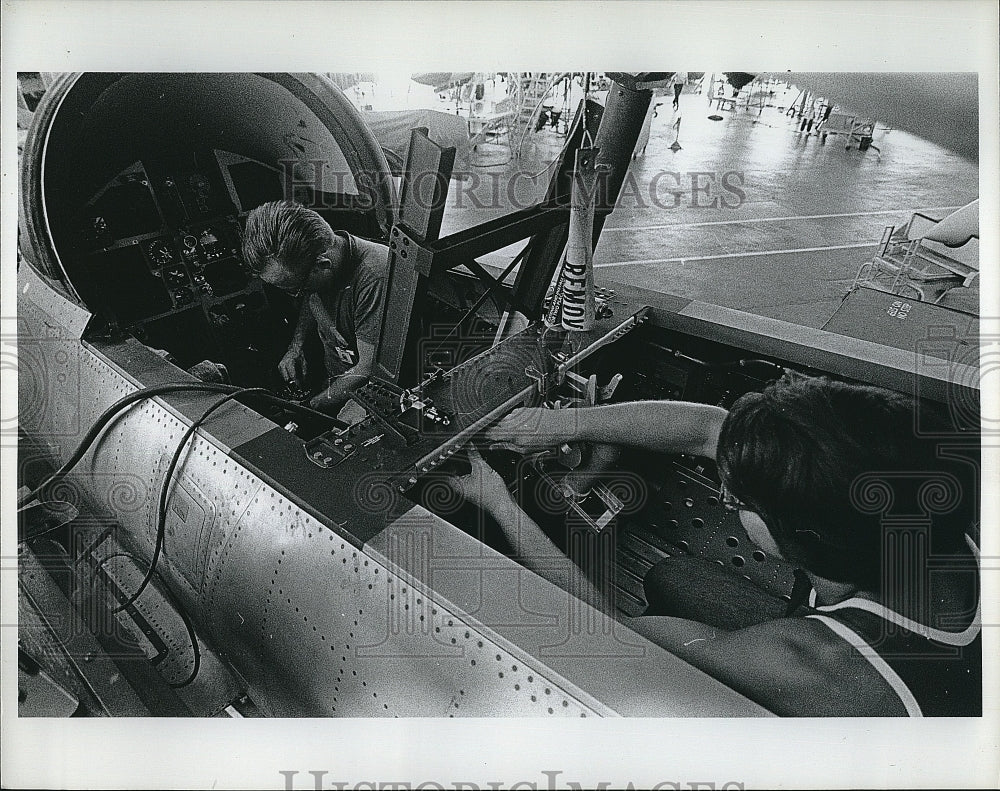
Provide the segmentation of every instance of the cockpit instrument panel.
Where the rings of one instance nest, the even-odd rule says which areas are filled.
[[[281,182],[273,168],[222,151],[196,151],[160,158],[153,157],[134,162],[104,185],[85,203],[79,227],[79,257],[93,304],[111,325],[155,347],[167,349],[184,367],[204,359],[224,360],[229,368],[253,370],[266,362],[268,371],[273,368],[274,346],[287,335],[287,313],[292,307],[279,298],[275,306],[262,284],[247,271],[242,258],[242,217],[258,203],[281,198]]]

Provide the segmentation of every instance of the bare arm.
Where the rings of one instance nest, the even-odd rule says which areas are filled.
[[[487,432],[487,437],[494,441],[506,441],[526,449],[548,447],[570,441],[587,441],[631,446],[667,453],[685,453],[714,459],[720,430],[727,413],[725,409],[709,405],[679,401],[640,401],[588,408],[554,410],[538,408],[516,410]]]
[[[465,498],[493,516],[508,542],[514,550],[516,558],[527,568],[566,591],[570,592],[597,609],[607,612],[607,602],[582,571],[556,546],[533,520],[514,502],[500,477],[472,446],[468,453],[473,472],[463,478],[454,480],[452,484]]]
[[[803,618],[782,618],[730,632],[691,620],[662,616],[642,616],[635,618],[619,617],[626,626],[778,715],[791,716],[881,716],[906,714],[896,694],[863,657],[858,656],[852,646],[835,635],[817,621]],[[609,613],[607,601],[586,577],[585,572],[569,560],[511,498],[499,475],[475,451],[469,453],[473,473],[453,482],[455,488],[494,517],[524,566],[603,612]]]
[[[605,612],[609,610],[606,598],[595,588],[584,572],[557,547],[522,509],[508,497],[505,501],[487,509],[494,518],[523,565],[564,590],[568,591],[595,608]]]
[[[332,413],[340,408],[349,398],[351,392],[365,382],[371,375],[374,369],[375,351],[374,345],[359,338],[357,342],[358,350],[358,362],[345,372],[334,379],[325,391],[314,397],[309,403],[313,408]]]
[[[311,332],[316,333],[316,321],[307,298],[301,305],[293,336],[286,352],[279,362],[278,368],[283,380],[287,382],[293,382],[300,387],[304,384],[308,370],[307,360],[304,351],[304,345]]]
[[[309,299],[307,298],[302,301],[297,322],[289,348],[301,349],[311,333],[316,330],[316,321],[309,303]]]

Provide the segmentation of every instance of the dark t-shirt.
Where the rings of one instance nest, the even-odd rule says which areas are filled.
[[[383,245],[354,237],[344,232],[336,232],[348,241],[348,268],[344,285],[336,285],[329,289],[309,295],[308,303],[316,321],[318,333],[323,344],[326,368],[328,377],[336,377],[355,365],[358,360],[358,339],[377,345],[381,329],[382,312],[388,275],[388,248]]]

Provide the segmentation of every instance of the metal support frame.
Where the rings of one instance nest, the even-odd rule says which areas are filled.
[[[414,349],[419,322],[417,311],[424,300],[431,262],[426,253],[426,244],[435,241],[439,234],[456,153],[454,148],[442,148],[429,139],[427,128],[412,130],[401,191],[399,220],[392,228],[389,247],[389,279],[380,339],[376,357],[376,371],[380,378],[395,381],[399,379],[404,359]]]
[[[581,147],[585,129],[590,132],[594,147],[600,150],[596,164],[601,173],[595,198],[594,243],[596,247],[607,215],[613,210],[619,196],[653,93],[642,86],[659,78],[659,73],[636,74],[608,73],[613,82],[604,108],[595,102],[587,103],[584,113],[578,113],[552,179],[546,199],[568,205],[572,179],[571,174],[576,151]],[[568,214],[567,222],[532,237],[530,249],[515,281],[512,302],[522,307],[524,318],[530,319],[541,313],[543,303],[568,237]],[[509,326],[511,317],[505,315],[505,323]]]
[[[413,129],[404,173],[399,220],[390,233],[390,273],[382,331],[376,358],[376,377],[394,382],[413,377],[406,365],[413,362],[419,340],[420,314],[426,294],[428,279],[463,264],[493,289],[497,281],[474,258],[531,237],[510,296],[503,295],[510,306],[502,324],[509,326],[512,314],[531,321],[541,314],[544,298],[567,241],[572,170],[576,152],[588,137],[600,151],[597,165],[605,171],[597,187],[593,241],[596,246],[605,218],[615,207],[651,98],[651,91],[640,86],[657,76],[646,73],[637,75],[616,74],[605,107],[585,100],[573,123],[567,142],[557,160],[544,201],[438,240],[456,150],[441,148],[428,138],[426,129]]]

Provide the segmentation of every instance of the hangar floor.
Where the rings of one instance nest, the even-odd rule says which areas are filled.
[[[938,218],[978,196],[978,165],[907,132],[876,126],[872,149],[859,152],[856,141],[848,151],[844,135],[821,137],[798,131],[799,121],[784,114],[795,93],[778,91],[762,110],[756,105],[721,111],[703,95],[685,92],[675,113],[667,96],[653,98],[658,105],[646,150],[633,161],[618,206],[609,219],[594,257],[599,282],[622,282],[816,328],[832,317],[862,263],[871,258],[885,226],[904,224],[915,210]],[[453,180],[442,236],[540,200],[549,180],[545,168],[562,146],[563,136],[546,129],[530,137],[521,159],[513,159],[503,142],[481,144],[471,157],[472,167],[462,180]],[[978,314],[979,285],[951,290],[941,304]],[[502,268],[521,246],[517,244],[483,261]],[[671,150],[676,133],[681,149]],[[673,125],[681,117],[679,133]]]

